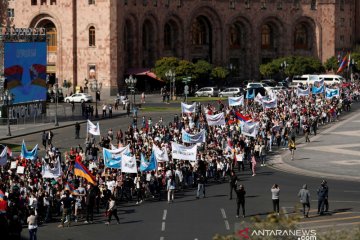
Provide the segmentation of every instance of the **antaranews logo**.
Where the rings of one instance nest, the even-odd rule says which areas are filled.
[[[266,239],[266,237],[289,237],[293,236],[295,240],[316,240],[317,238],[316,234],[316,230],[303,229],[291,230],[279,230],[281,229],[273,230],[268,229],[256,230],[251,230],[248,228],[243,228],[245,229],[238,230],[236,234],[236,235],[240,240],[247,239],[251,239],[251,237],[263,237],[263,239]]]

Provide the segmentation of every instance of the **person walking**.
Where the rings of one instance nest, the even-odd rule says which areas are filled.
[[[48,145],[51,145],[52,143],[53,135],[54,135],[52,131],[50,129],[48,133],[47,132],[47,137]]]
[[[291,154],[291,160],[294,160],[294,155],[296,148],[295,141],[291,138],[290,140],[289,138],[289,142],[288,146]]]
[[[145,94],[146,93],[142,92],[141,97],[141,103],[144,104],[145,102]]]
[[[310,125],[309,127],[307,123],[304,123],[303,128],[304,133],[305,137],[305,141],[308,142],[310,142],[309,136],[310,132]]]
[[[117,221],[117,224],[120,224],[120,222],[119,218],[117,214],[117,210],[115,202],[115,200],[114,196],[111,196],[109,199],[108,207],[107,211],[108,217],[108,221],[104,224],[108,225],[110,224],[112,216],[114,216]]]
[[[27,219],[29,234],[29,240],[37,240],[37,227],[38,229],[37,221],[37,217],[34,210],[30,210],[30,215]]]
[[[242,215],[244,219],[245,217],[245,198],[246,192],[243,185],[240,185],[239,188],[235,189],[235,190],[237,197],[237,208],[236,217],[239,218],[239,215],[240,205],[242,209]]]
[[[74,202],[75,204],[75,199],[71,197],[70,198],[70,194],[69,190],[66,190],[65,193],[65,197],[63,197],[60,201],[63,205],[63,211],[61,223],[58,227],[64,227],[64,223],[67,223],[68,225],[67,224],[68,228],[71,224],[72,206]]]
[[[88,188],[88,192],[86,196],[86,221],[83,223],[92,223],[93,221],[93,213],[96,200],[97,194],[96,190],[93,185],[89,183],[87,187]]]
[[[47,135],[45,131],[43,131],[42,136],[42,144],[44,147],[44,149],[46,149],[47,143]]]
[[[237,181],[238,180],[237,176],[234,171],[231,171],[230,176],[230,182],[229,180],[230,186],[230,196],[229,200],[233,199],[232,198],[233,189],[236,193]]]
[[[200,195],[200,192],[204,193],[203,194],[204,199],[205,197],[205,179],[204,175],[199,172],[198,174],[197,183],[198,183],[197,194],[196,198],[199,199]]]
[[[263,142],[262,141],[259,149],[259,153],[261,164],[261,166],[266,166],[266,148]]]
[[[271,189],[272,196],[273,208],[274,214],[275,212],[278,216],[279,214],[279,195],[280,189],[278,185],[276,184],[274,184]]]
[[[323,215],[324,213],[325,202],[327,201],[328,197],[328,188],[325,180],[323,180],[320,187],[317,191],[318,199],[318,213],[319,215]],[[328,210],[327,208],[326,210]]]
[[[302,190],[301,188],[298,194],[299,199],[300,197],[300,204],[301,202],[303,209],[303,213],[304,217],[308,218],[309,213],[310,209],[310,193],[308,189],[307,188],[307,184],[304,184],[302,188]],[[306,211],[305,211],[306,207],[308,208],[306,213]]]
[[[251,162],[252,176],[255,176],[256,174],[255,170],[256,168],[256,159],[254,154],[252,152],[251,157]]]
[[[80,126],[79,122],[76,122],[75,127],[75,139],[79,139],[80,137],[79,138],[80,130]]]
[[[168,204],[169,203],[174,201],[174,192],[176,187],[174,178],[172,177],[174,176],[170,176],[168,180],[167,181],[168,200]]]

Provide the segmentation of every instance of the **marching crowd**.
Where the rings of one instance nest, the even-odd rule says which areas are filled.
[[[60,152],[58,148],[51,143],[52,133],[43,133],[42,140],[47,153],[35,160],[28,160],[10,156],[8,163],[1,167],[0,180],[0,223],[2,235],[6,234],[14,236],[21,230],[22,224],[28,223],[31,239],[36,239],[36,231],[38,224],[51,221],[56,217],[62,218],[59,227],[70,226],[72,221],[94,222],[94,211],[99,214],[101,209],[105,209],[108,217],[106,224],[111,222],[113,216],[119,224],[116,207],[119,202],[135,200],[137,205],[148,199],[166,199],[170,204],[174,199],[175,189],[196,188],[196,198],[206,197],[205,185],[210,181],[223,182],[228,179],[230,183],[230,199],[234,189],[238,199],[237,216],[241,205],[245,216],[244,203],[245,189],[243,185],[238,186],[235,170],[242,172],[248,167],[255,177],[257,165],[265,166],[267,153],[279,149],[289,149],[294,160],[296,145],[296,135],[304,134],[306,142],[310,142],[309,134],[317,134],[318,126],[337,121],[344,111],[350,111],[352,101],[358,101],[360,88],[357,83],[338,85],[341,91],[340,96],[328,99],[322,94],[298,97],[295,89],[281,90],[276,93],[277,105],[273,108],[265,109],[253,100],[246,100],[245,106],[231,107],[221,101],[205,105],[197,104],[194,114],[175,114],[172,122],[166,123],[161,119],[154,121],[150,118],[133,119],[127,129],[115,131],[111,129],[98,141],[90,133],[84,143],[71,147],[67,152]],[[121,147],[129,145],[130,152],[139,162],[142,154],[147,160],[152,156],[153,144],[171,154],[171,142],[182,143],[182,130],[194,135],[204,129],[206,133],[206,142],[197,144],[197,161],[174,160],[169,153],[169,161],[158,163],[156,170],[134,174],[122,173],[120,169],[106,168],[101,154],[102,148]],[[59,160],[63,175],[56,179],[42,178],[42,167],[47,163],[54,169]],[[259,127],[255,138],[242,134],[239,121],[259,122]],[[208,126],[205,114],[212,115],[221,112],[226,116],[226,124],[221,126]],[[77,162],[81,162],[93,177],[93,183],[75,173],[74,169]],[[279,210],[278,200],[280,188],[275,184],[271,190],[275,213]],[[16,168],[10,167],[13,161],[25,168],[24,174],[16,174]],[[306,200],[306,185],[298,196]],[[76,125],[76,138],[80,127]],[[325,199],[321,204],[321,212],[325,203]]]

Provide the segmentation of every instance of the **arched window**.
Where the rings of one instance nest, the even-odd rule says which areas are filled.
[[[92,26],[89,29],[89,46],[92,47],[96,46],[96,37],[95,28],[96,27]]]
[[[238,24],[234,24],[230,27],[229,38],[229,43],[231,48],[241,48],[244,42],[244,33],[240,25]]]
[[[207,40],[206,37],[207,35],[206,26],[203,20],[197,19],[193,22],[191,29],[192,43],[194,45],[203,45],[207,44]]]
[[[166,23],[164,29],[164,45],[165,49],[169,49],[171,46],[171,40],[172,42],[171,33],[171,27],[169,23]]]
[[[304,24],[300,24],[295,28],[294,39],[294,48],[297,49],[307,49],[308,47],[308,40],[307,29]]]
[[[268,49],[272,48],[272,31],[271,27],[267,24],[266,24],[262,26],[261,33],[261,48],[264,49]]]

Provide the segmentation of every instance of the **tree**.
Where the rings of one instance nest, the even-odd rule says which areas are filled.
[[[221,67],[215,67],[212,69],[211,76],[211,77],[215,79],[222,80],[227,79],[225,78],[229,75],[229,71],[225,68]]]
[[[210,63],[204,60],[198,60],[194,65],[194,73],[195,81],[207,81],[209,78],[213,67],[212,66]]]
[[[330,58],[324,63],[324,66],[327,71],[331,71],[336,72],[339,66],[338,59],[334,56]]]
[[[177,75],[176,69],[179,65],[180,61],[178,58],[174,57],[165,57],[158,60],[156,61],[155,66],[152,70],[158,77],[168,82],[170,80],[166,78],[165,73],[170,70],[175,71]]]
[[[196,77],[194,74],[195,66],[192,62],[185,60],[181,60],[180,59],[179,64],[176,68],[175,73],[176,71],[176,79],[177,81],[181,81],[183,78],[187,77],[191,77],[192,79],[196,79]]]

